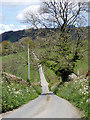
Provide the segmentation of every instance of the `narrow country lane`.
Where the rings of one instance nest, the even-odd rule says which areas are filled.
[[[49,93],[48,84],[43,73],[42,67],[43,66],[39,65],[39,69],[41,82],[42,90],[42,94],[45,93]]]
[[[42,93],[39,97],[34,100],[33,100],[19,108],[11,112],[11,113],[4,116],[2,117],[5,118],[80,118],[81,116],[79,111],[72,105],[67,101],[61,98],[60,98],[49,91],[48,86],[48,84],[45,78],[43,72],[42,67],[43,66],[39,65],[39,69],[41,81],[42,89]]]

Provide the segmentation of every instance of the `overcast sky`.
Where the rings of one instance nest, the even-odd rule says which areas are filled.
[[[2,33],[6,31],[15,30],[17,30],[29,28],[30,27],[24,24],[20,23],[20,20],[24,19],[23,18],[23,11],[30,9],[33,10],[37,10],[40,6],[40,2],[42,1],[38,0],[0,0],[0,33]],[[89,0],[85,0],[83,1],[87,1]],[[82,1],[84,0],[80,0]]]

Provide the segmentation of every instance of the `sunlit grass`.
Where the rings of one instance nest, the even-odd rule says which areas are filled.
[[[89,89],[89,84],[87,79],[84,79],[83,75],[82,77],[80,77],[73,81],[66,82],[62,85],[60,85],[56,93],[57,96],[58,94],[58,96],[68,100],[69,101],[74,105],[79,108],[81,108],[79,109],[83,112],[83,116],[84,116],[88,118],[88,106],[90,103],[89,96],[88,87]]]
[[[16,80],[12,82],[11,80],[10,82],[10,78],[9,78],[9,82],[4,79],[8,79],[8,78],[4,78],[3,76],[2,83],[3,81],[2,86],[2,112],[4,112],[12,110],[16,108],[17,108],[23,104],[24,104],[30,101],[31,100],[36,99],[34,98],[38,97],[38,94],[36,90],[31,86],[30,86],[26,83],[22,83],[17,81],[17,78]]]
[[[33,99],[34,99],[39,96],[38,95],[42,93],[41,87],[39,81],[40,83],[40,77],[37,63],[34,59],[32,55],[30,58],[30,82],[28,79],[28,67],[27,60],[28,60],[27,56],[27,52],[23,52],[21,53],[5,56],[2,57],[3,61],[2,68],[3,66],[2,72],[4,72],[8,74],[4,76],[2,74],[2,79],[0,81],[2,83],[1,90],[2,88],[2,93],[0,95],[2,95],[2,112],[4,112],[12,110],[19,107],[20,106],[28,102]],[[15,79],[9,76],[11,76],[14,75],[16,76]],[[18,77],[22,79],[23,81],[23,82],[18,80]],[[0,102],[0,107],[1,107],[1,103]],[[0,108],[0,113],[1,111],[1,109]]]

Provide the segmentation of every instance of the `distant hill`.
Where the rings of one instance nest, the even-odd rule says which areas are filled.
[[[44,28],[40,29],[30,29],[15,31],[11,31],[5,32],[0,35],[0,43],[4,41],[8,41],[13,42],[20,41],[18,40],[24,37],[31,37],[33,41],[34,40],[35,40],[37,36],[40,37],[44,37],[48,34],[54,34],[50,31],[54,30],[56,32],[60,32],[59,28]],[[73,34],[75,30],[76,29],[78,28],[72,27],[71,35],[72,34]],[[83,27],[83,29],[87,28],[89,27]]]
[[[4,41],[8,41],[13,42],[20,41],[18,40],[24,37],[28,37],[27,36],[32,38],[33,40],[38,36],[44,37],[47,33],[51,33],[50,30],[52,29],[38,29],[40,30],[36,29],[29,29],[25,30],[13,31],[11,31],[5,32],[0,35],[0,38],[2,38],[0,41],[0,43]]]
[[[21,30],[19,31],[11,31],[5,32],[0,35],[0,39],[2,36],[2,40],[1,38],[0,43],[3,41],[8,41],[15,42],[22,38],[25,32],[25,30]]]

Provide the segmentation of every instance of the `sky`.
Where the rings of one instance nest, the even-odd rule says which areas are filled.
[[[21,23],[21,21],[23,18],[22,14],[23,12],[24,11],[30,9],[30,10],[34,10],[40,7],[40,0],[0,0],[0,34],[6,31],[15,30],[13,31],[25,29],[29,28],[29,25],[28,25]]]
[[[23,12],[28,10],[29,9],[33,11],[33,10],[37,10],[40,6],[41,0],[0,0],[0,34],[4,32],[12,30],[16,31],[17,30],[21,30],[29,28],[30,26],[26,24],[20,22],[23,18]],[[84,0],[87,1],[89,0]]]

